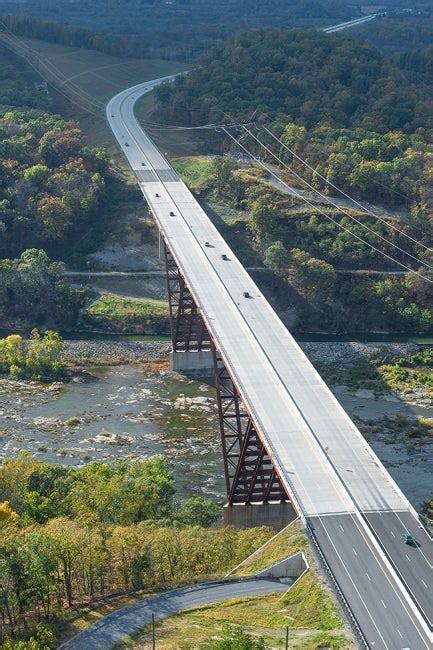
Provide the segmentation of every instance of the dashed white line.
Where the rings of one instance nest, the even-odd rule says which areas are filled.
[[[403,638],[403,636],[398,628],[397,627],[397,631],[400,637]]]
[[[381,602],[384,608],[386,609],[387,608],[385,603],[381,598]]]
[[[426,589],[428,589],[428,586],[424,580],[422,579],[421,581]]]
[[[395,534],[392,530],[390,531],[393,537],[395,538]]]
[[[370,582],[371,580],[371,578],[367,572],[366,575],[369,580]]]
[[[409,557],[406,553],[405,556],[410,563],[411,561]]]
[[[353,550],[353,551],[356,556],[357,556],[357,553],[354,547]]]

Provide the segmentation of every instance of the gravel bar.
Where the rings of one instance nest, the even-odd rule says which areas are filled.
[[[70,361],[79,361],[87,359],[100,360],[114,359],[128,361],[147,360],[154,361],[167,359],[171,348],[170,342],[143,342],[83,340],[64,341],[65,358]],[[408,343],[369,343],[347,342],[302,342],[300,346],[313,363],[350,363],[362,357],[367,358],[378,353],[385,353],[390,356],[400,356],[412,353],[418,349],[419,345]]]

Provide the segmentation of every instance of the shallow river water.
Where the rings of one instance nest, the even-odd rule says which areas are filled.
[[[49,386],[0,379],[0,457],[11,457],[24,450],[43,460],[77,466],[96,460],[111,462],[120,459],[144,459],[156,454],[164,454],[171,460],[180,496],[200,494],[224,500],[224,485],[216,406],[213,388],[206,383],[191,380],[180,375],[131,365],[98,367],[91,370],[94,376],[76,377],[69,383]],[[420,508],[433,492],[433,436],[408,440],[404,435],[386,435],[379,432],[369,437],[369,442],[415,507]],[[397,415],[433,417],[433,409],[406,404],[391,396],[375,398],[366,391],[351,392],[339,387],[335,394],[351,415],[364,420]]]

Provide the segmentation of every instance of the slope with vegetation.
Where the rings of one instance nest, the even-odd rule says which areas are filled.
[[[159,587],[167,588],[200,578],[224,574],[232,565],[248,555],[271,536],[270,528],[258,528],[238,531],[231,528],[209,527],[219,516],[219,506],[203,498],[194,497],[182,503],[174,502],[175,485],[167,464],[159,457],[142,462],[118,463],[115,467],[93,462],[80,470],[42,463],[23,454],[15,459],[5,460],[0,467],[0,560],[0,583],[2,590],[0,609],[3,639],[27,633],[36,622],[44,622],[60,632],[63,619],[81,605],[115,594]]]
[[[252,27],[271,26],[315,26],[323,24],[333,24],[359,15],[359,11],[341,0],[268,0],[265,4],[260,0],[217,0],[211,3],[198,0],[189,0],[185,2],[161,2],[157,0],[129,0],[127,12],[116,0],[74,0],[31,0],[19,4],[5,0],[0,6],[2,14],[13,14],[3,19],[7,27],[18,34],[80,47],[89,47],[111,54],[138,57],[159,57],[169,59],[189,59],[196,56],[231,34],[240,32]],[[89,26],[98,33],[88,30]],[[41,22],[38,18],[49,22]]]
[[[360,127],[381,132],[399,128],[412,132],[419,127],[432,128],[433,93],[431,88],[416,85],[390,61],[369,45],[339,34],[325,34],[312,30],[293,30],[259,29],[232,38],[203,57],[202,64],[189,75],[179,77],[174,84],[161,86],[156,92],[159,103],[158,107],[165,121],[187,125],[227,122],[227,114],[240,118],[250,116],[254,111],[257,116],[283,117],[311,128],[319,122],[338,127]]]

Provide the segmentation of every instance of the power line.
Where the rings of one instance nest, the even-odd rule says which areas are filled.
[[[247,153],[249,157],[259,163],[259,165],[266,169],[269,173],[292,191],[296,195],[313,209],[321,214],[340,228],[346,231],[364,244],[403,268],[410,272],[415,274],[428,282],[433,283],[433,280],[423,275],[419,272],[415,270],[382,251],[343,225],[319,208],[315,206],[309,201],[280,178],[277,175],[271,168],[255,156],[236,138],[228,131],[224,127],[222,130],[241,148]]]
[[[245,127],[242,128],[253,138],[282,165],[292,173],[297,178],[303,182],[307,187],[315,192],[323,199],[342,213],[363,227],[377,237],[411,258],[420,264],[426,266],[430,271],[432,267],[385,237],[378,233],[367,225],[346,211],[340,206],[332,201],[330,198],[323,194],[302,177],[282,160],[253,134]]]
[[[354,203],[363,211],[375,218],[385,223],[389,227],[398,232],[426,250],[431,251],[432,249],[417,240],[395,226],[379,215],[375,214],[368,208],[345,192],[315,169],[280,139],[276,136],[264,125],[264,130],[270,135],[288,151],[298,160],[320,178],[339,192],[348,199]]]

